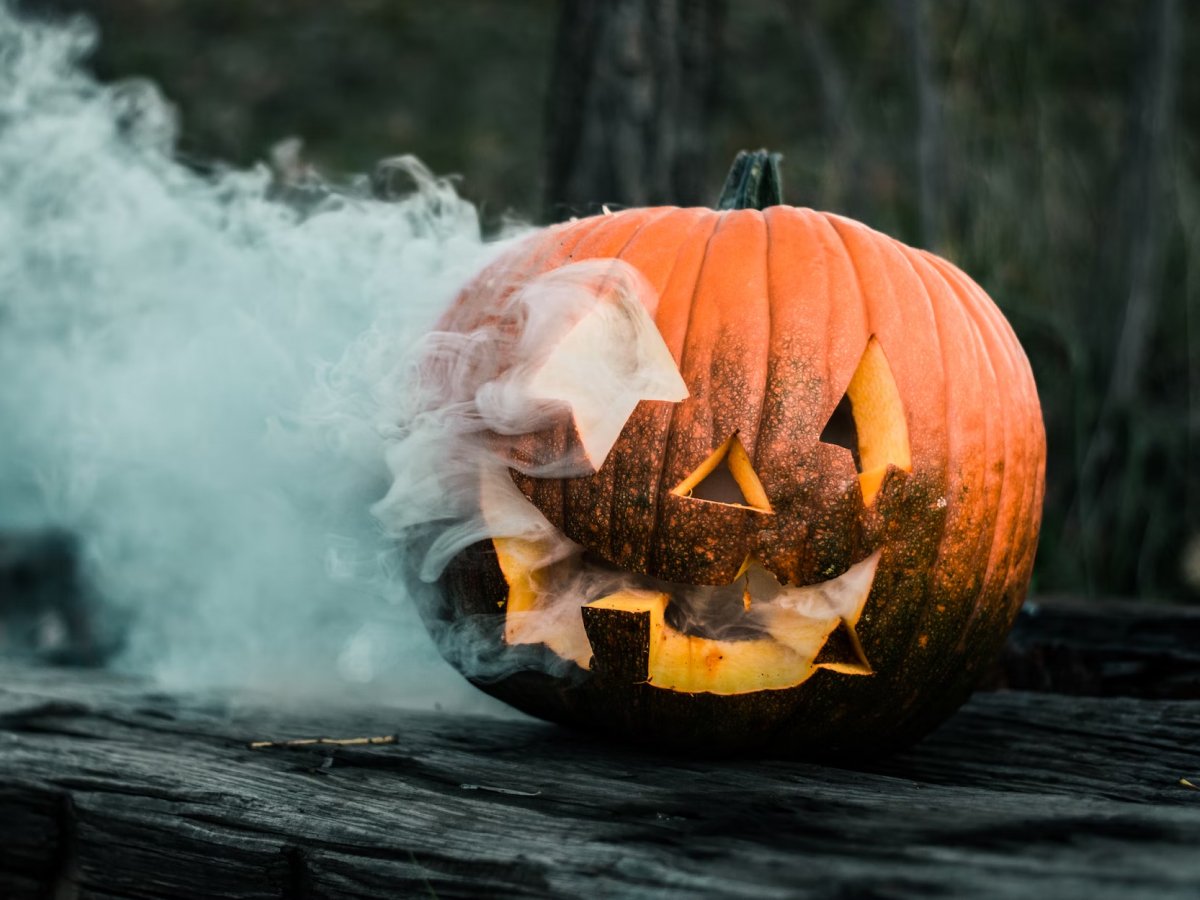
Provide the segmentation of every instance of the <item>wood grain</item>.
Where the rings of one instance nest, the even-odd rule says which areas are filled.
[[[1092,698],[1013,692],[979,694],[944,728],[907,753],[860,771],[784,761],[701,761],[657,757],[608,746],[536,722],[376,708],[282,706],[262,698],[161,694],[142,683],[84,671],[9,666],[0,668],[0,891],[4,898],[379,897],[1057,897],[1195,897],[1200,886],[1200,792],[1180,784],[1183,777],[1200,784],[1200,701]],[[248,749],[252,740],[393,735],[393,745]]]

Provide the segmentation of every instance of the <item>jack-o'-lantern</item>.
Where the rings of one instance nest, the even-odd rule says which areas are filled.
[[[1005,319],[982,290],[951,263],[835,215],[779,205],[777,161],[763,153],[740,156],[719,209],[635,209],[564,223],[529,237],[465,289],[442,322],[443,334],[468,333],[523,284],[584,260],[621,260],[644,278],[661,352],[680,388],[636,399],[607,430],[590,422],[587,402],[572,403],[566,380],[584,382],[597,346],[582,324],[567,331],[534,374],[572,413],[550,428],[492,430],[490,447],[508,455],[505,475],[513,494],[552,529],[554,550],[543,539],[507,533],[501,523],[453,556],[440,576],[430,620],[435,631],[471,639],[498,666],[465,673],[483,689],[534,715],[603,733],[704,753],[752,750],[807,756],[867,755],[912,741],[956,708],[997,653],[1027,590],[1040,522],[1045,448],[1039,403],[1027,360]],[[552,466],[522,464],[565,453],[574,444],[587,464],[566,477]],[[488,518],[487,488],[480,487],[482,516]],[[569,356],[574,376],[553,367]]]

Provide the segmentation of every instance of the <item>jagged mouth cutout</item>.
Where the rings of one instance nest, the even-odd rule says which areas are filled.
[[[565,557],[550,550],[552,542],[497,536],[492,539],[508,592],[501,604],[505,616],[504,639],[508,645],[543,644],[555,655],[592,671],[627,674],[631,679],[663,690],[692,693],[735,694],[796,687],[821,670],[858,678],[875,674],[856,629],[870,595],[883,551],[881,547],[834,578],[813,585],[784,585],[756,559],[748,557],[730,585],[704,586],[665,582],[633,573],[615,572],[582,549]],[[872,335],[846,390],[822,430],[821,441],[841,446],[854,457],[864,507],[874,505],[888,472],[894,469],[910,473],[912,465],[906,417],[898,389],[882,347]],[[772,503],[737,432],[732,433],[671,490],[675,495],[701,503],[731,505],[773,515]],[[720,628],[689,616],[686,610],[720,610]],[[552,602],[562,591],[576,591],[578,604]],[[559,533],[556,542],[571,543]]]

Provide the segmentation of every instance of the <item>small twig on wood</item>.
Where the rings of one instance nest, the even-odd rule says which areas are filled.
[[[486,785],[481,784],[461,783],[460,788],[464,790],[477,790],[506,795],[530,797],[539,796],[542,791],[529,791]]]
[[[318,745],[351,746],[382,745],[397,743],[397,735],[390,735],[347,738],[330,738],[326,737],[294,739],[279,741],[253,741],[248,744],[248,748],[254,750],[276,748],[285,748]]]
[[[1179,783],[1180,785],[1193,790],[1200,790],[1200,785],[1186,778],[1180,778]]]

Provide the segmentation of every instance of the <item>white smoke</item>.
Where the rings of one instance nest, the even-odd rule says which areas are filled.
[[[456,555],[474,543],[497,537],[523,540],[529,571],[556,568],[534,611],[507,612],[507,619],[524,618],[521,643],[545,643],[558,651],[564,634],[575,658],[589,658],[580,607],[598,596],[601,585],[612,588],[638,582],[631,574],[595,571],[583,563],[583,549],[557,530],[515,486],[510,468],[541,479],[590,475],[601,466],[637,405],[643,401],[677,402],[689,395],[681,375],[653,320],[659,296],[639,271],[618,259],[602,258],[567,264],[528,278],[511,259],[487,271],[466,288],[444,320],[445,329],[429,334],[416,355],[407,406],[391,434],[388,458],[395,478],[390,493],[373,509],[392,534],[414,554],[408,561],[414,599],[425,606],[442,652],[475,678],[496,679],[511,673],[523,657],[496,653],[493,643],[480,635],[471,616],[447,622],[444,597],[429,587]]]
[[[676,402],[688,396],[687,388],[652,318],[659,298],[644,277],[628,263],[608,258],[587,260],[555,268],[524,283],[504,283],[503,275],[484,276],[465,293],[455,312],[459,329],[433,332],[421,342],[406,411],[397,416],[398,427],[390,434],[389,459],[395,479],[390,493],[374,510],[398,539],[410,528],[438,520],[441,526],[419,567],[422,580],[433,581],[452,557],[473,542],[496,536],[569,544],[519,492],[509,476],[509,467],[541,478],[589,475],[601,466],[637,404],[643,400]],[[564,446],[521,437],[569,424],[573,438]]]
[[[475,209],[411,158],[392,163],[416,183],[414,193],[395,203],[332,196],[305,216],[268,198],[270,180],[265,168],[202,177],[173,160],[174,114],[150,83],[98,84],[79,67],[95,37],[86,22],[52,25],[21,20],[0,1],[0,530],[59,526],[80,536],[87,575],[113,615],[128,616],[130,627],[119,665],[179,685],[231,684],[306,689],[374,681],[377,693],[407,702],[463,702],[471,690],[441,662],[395,576],[395,544],[369,512],[391,483],[384,440],[406,410],[405,381],[411,348],[466,279],[498,249],[481,241]]]

